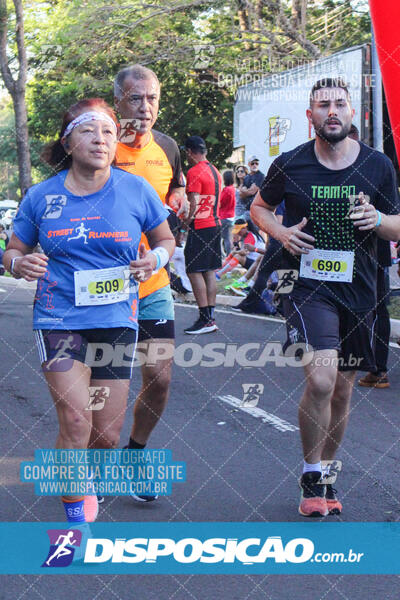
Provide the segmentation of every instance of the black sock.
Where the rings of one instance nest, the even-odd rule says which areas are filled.
[[[147,444],[140,444],[130,437],[129,439],[128,448],[131,449],[144,449],[146,445]]]
[[[208,306],[209,314],[209,318],[213,320],[214,318],[214,314],[215,306],[210,305]]]
[[[210,317],[209,316],[209,308],[207,307],[199,307],[199,311],[200,317],[203,321],[208,321]]]

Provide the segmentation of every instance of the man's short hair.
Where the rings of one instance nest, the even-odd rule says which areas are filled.
[[[124,82],[127,77],[137,80],[145,80],[153,78],[157,83],[160,88],[160,83],[156,74],[153,70],[150,69],[139,64],[129,66],[125,67],[118,72],[115,78],[114,83],[114,96],[119,99],[122,97],[123,88]]]
[[[313,86],[310,93],[310,106],[314,98],[314,94],[317,90],[329,88],[339,88],[344,90],[350,100],[350,95],[349,91],[348,86],[342,78],[338,77],[336,78],[324,78],[317,81]]]

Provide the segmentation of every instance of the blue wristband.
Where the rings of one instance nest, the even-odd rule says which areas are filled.
[[[157,271],[160,269],[161,261],[160,257],[158,253],[152,253],[156,256],[157,262],[156,266],[154,270]]]
[[[380,211],[377,210],[378,219],[375,225],[375,228],[378,228],[381,224],[382,219],[382,215]]]

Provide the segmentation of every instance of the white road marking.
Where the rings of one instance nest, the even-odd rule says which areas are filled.
[[[0,288],[0,292],[6,293],[6,290],[2,288]]]
[[[256,418],[260,418],[264,423],[268,423],[278,430],[283,432],[288,431],[295,431],[299,430],[299,428],[280,418],[257,407],[250,407],[242,406],[242,400],[231,395],[226,395],[224,396],[218,396],[218,400],[219,399],[228,404]]]

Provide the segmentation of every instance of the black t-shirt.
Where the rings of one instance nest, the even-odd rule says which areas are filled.
[[[377,258],[379,266],[383,268],[391,266],[392,263],[391,258],[391,253],[390,242],[382,239],[378,237],[377,244]]]
[[[356,312],[370,310],[376,303],[377,253],[377,236],[374,230],[360,231],[348,217],[350,204],[349,196],[355,196],[362,192],[377,209],[385,214],[399,214],[400,207],[395,173],[391,161],[383,154],[361,143],[359,155],[353,164],[345,169],[333,170],[326,167],[317,160],[314,149],[315,140],[313,140],[275,158],[260,189],[261,198],[270,206],[277,206],[284,198],[286,211],[285,226],[290,227],[301,222],[302,218],[307,217],[308,221],[303,231],[315,237],[314,248],[332,250],[354,251],[354,260],[353,281],[347,283],[327,282],[301,277],[295,283],[294,293],[309,293],[313,291],[328,297],[335,303],[340,302]],[[291,255],[288,251],[283,250],[283,266],[300,270],[300,257]]]
[[[251,173],[244,178],[243,184],[246,188],[250,188],[253,183],[255,183],[259,189],[264,181],[265,176],[259,169],[256,173]],[[248,210],[256,194],[252,195],[242,199],[242,203],[246,208]]]

